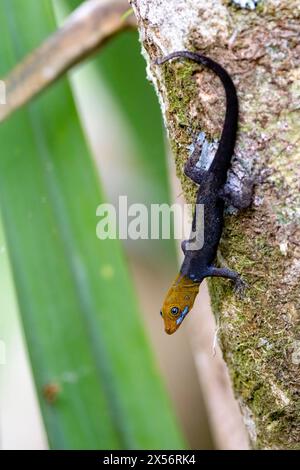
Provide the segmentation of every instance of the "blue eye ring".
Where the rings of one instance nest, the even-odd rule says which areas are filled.
[[[178,315],[179,311],[179,308],[177,307],[172,307],[170,311],[173,316]]]

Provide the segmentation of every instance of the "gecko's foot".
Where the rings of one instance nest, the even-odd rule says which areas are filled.
[[[249,287],[247,283],[239,276],[234,282],[234,291],[238,298],[240,299],[244,299],[245,297],[245,293],[248,287]]]
[[[197,184],[201,184],[201,182],[206,172],[204,170],[197,167],[195,161],[194,163],[193,157],[189,157],[189,158],[185,164],[184,169],[184,174],[194,182]]]
[[[228,182],[224,186],[219,192],[219,197],[224,200],[227,207],[227,212],[230,207],[234,207],[237,211],[241,211],[246,209],[251,206],[253,198],[253,179],[249,180],[247,183],[244,181],[245,184],[238,186],[240,187],[235,187]]]

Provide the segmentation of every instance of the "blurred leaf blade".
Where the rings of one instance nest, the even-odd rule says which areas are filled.
[[[0,190],[1,208],[24,329],[49,441],[51,448],[182,448],[184,444],[151,354],[139,318],[135,297],[119,241],[108,240],[99,242],[96,237],[96,207],[104,200],[96,173],[81,131],[68,81],[61,81],[33,104],[17,113],[0,127],[0,136],[3,142],[0,166]],[[1,0],[2,12],[0,22],[3,39],[1,69],[1,75],[5,74],[21,56],[39,44],[55,27],[50,0],[8,0]],[[50,399],[46,392],[52,388],[58,394]],[[29,22],[30,17],[38,20]]]
[[[166,144],[161,112],[156,94],[152,85],[146,77],[146,63],[141,53],[141,46],[138,36],[138,32],[134,30],[126,30],[110,40],[108,45],[81,67],[86,71],[85,78],[80,85],[79,94],[83,95],[90,94],[86,90],[90,88],[95,90],[95,77],[104,85],[113,99],[120,114],[126,122],[126,127],[133,146],[133,151],[131,155],[131,176],[135,184],[129,190],[136,200],[145,203],[159,204],[170,203],[170,187],[168,171]],[[177,268],[177,255],[174,239],[147,240],[143,247],[145,251],[144,256],[148,255],[148,261],[153,260],[153,249],[155,259],[160,260],[163,255],[170,270]],[[56,14],[60,20],[81,4],[82,0],[54,0]],[[118,164],[122,163],[123,155],[120,155]]]
[[[163,157],[165,153],[165,145],[162,118],[156,94],[153,87],[147,79],[145,67],[146,63],[141,54],[141,47],[137,31],[130,30],[119,34],[108,43],[92,60],[99,73],[99,77],[104,79],[118,103],[119,108],[126,117],[137,145],[139,162],[146,179],[150,179],[154,187],[152,197],[157,201],[161,200],[165,201],[169,199],[169,187],[166,162]],[[65,16],[81,4],[83,0],[53,0],[59,17]]]

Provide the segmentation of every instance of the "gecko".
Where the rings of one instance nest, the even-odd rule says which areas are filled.
[[[192,60],[206,67],[214,72],[222,82],[226,97],[226,107],[224,123],[218,147],[212,162],[208,168],[204,169],[198,165],[200,154],[199,145],[195,145],[194,150],[184,166],[184,174],[199,186],[196,201],[196,206],[193,217],[192,230],[193,238],[183,241],[181,245],[184,255],[184,259],[178,275],[166,295],[160,314],[163,319],[166,334],[172,334],[177,330],[193,307],[201,282],[208,277],[221,277],[230,279],[234,282],[236,291],[242,292],[246,285],[238,273],[226,267],[215,267],[215,261],[223,227],[223,216],[225,201],[222,191],[227,179],[227,172],[230,166],[236,140],[238,121],[238,100],[235,86],[229,74],[220,64],[201,54],[187,51],[178,51],[157,60],[155,64],[159,65],[176,58],[183,58]],[[203,227],[198,227],[198,213],[197,208],[202,206],[204,208]],[[203,229],[203,243],[198,248],[197,241],[197,234],[199,229]]]

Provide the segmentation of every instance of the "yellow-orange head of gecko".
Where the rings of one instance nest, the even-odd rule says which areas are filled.
[[[199,290],[200,282],[195,282],[186,276],[179,274],[172,285],[167,294],[160,313],[164,321],[165,330],[167,334],[173,334],[179,327],[186,316],[192,308]]]

